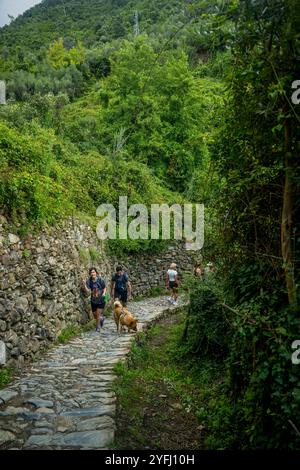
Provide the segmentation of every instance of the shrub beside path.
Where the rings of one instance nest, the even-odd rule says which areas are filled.
[[[130,350],[130,346],[135,337],[135,333],[127,333],[117,334],[115,325],[111,317],[105,320],[104,327],[100,334],[93,331],[84,333],[65,344],[52,349],[44,355],[42,359],[22,371],[10,385],[0,390],[0,449],[106,449],[113,442],[115,430],[116,398],[110,387],[115,378],[114,367],[118,361],[125,361]],[[169,304],[163,296],[129,303],[128,307],[139,320],[138,331],[142,331],[159,319],[176,311],[188,302],[183,298],[179,299],[178,307]]]

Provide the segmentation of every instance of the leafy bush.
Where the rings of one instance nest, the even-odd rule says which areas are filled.
[[[217,287],[214,280],[207,278],[206,280],[196,279],[191,279],[190,294],[190,303],[187,316],[185,330],[183,338],[186,346],[186,352],[203,357],[208,357],[225,358],[228,352],[228,345],[229,341],[228,336],[230,330],[227,317],[222,306],[221,292]]]
[[[298,427],[300,412],[300,399],[299,394],[300,386],[298,366],[292,364],[291,357],[292,352],[291,345],[294,339],[298,337],[298,322],[288,313],[287,309],[275,310],[269,307],[267,297],[253,299],[241,306],[234,322],[231,337],[228,365],[232,397],[236,412],[235,418],[238,428],[243,430],[238,439],[239,448],[298,449],[300,445],[300,440],[291,423]]]
[[[217,396],[213,393],[208,394],[206,407],[198,410],[198,417],[205,422],[209,430],[208,444],[210,448],[269,449],[299,449],[300,441],[298,433],[300,410],[300,386],[298,365],[293,365],[291,359],[291,344],[299,336],[298,322],[283,304],[280,292],[270,294],[266,292],[252,297],[230,310],[222,308],[222,294],[213,278],[205,281],[195,280],[190,283],[190,297],[191,301],[182,340],[178,345],[178,353],[181,359],[190,360],[194,356],[202,359],[206,357],[218,367],[221,359],[225,359],[225,374],[222,378],[222,385]],[[253,270],[245,270],[243,283],[251,285],[253,278]]]
[[[34,222],[38,225],[42,225],[45,222],[54,223],[64,215],[71,213],[72,205],[68,198],[67,193],[64,187],[56,183],[49,178],[38,173],[31,173],[24,171],[22,172],[15,172],[12,177],[6,180],[3,178],[0,184],[0,202],[2,207],[12,220],[19,223]]]
[[[18,102],[28,101],[34,94],[46,95],[53,92],[54,95],[65,94],[71,99],[81,96],[85,88],[85,83],[83,73],[73,64],[59,69],[55,69],[46,64],[35,74],[22,70],[17,70],[6,74],[7,90],[7,95],[10,100],[15,100]]]
[[[53,157],[49,143],[49,138],[54,138],[51,134],[47,136],[42,131],[36,139],[32,136],[21,135],[16,131],[0,123],[0,160],[1,164],[0,179],[0,204],[5,213],[17,223],[35,222],[39,225],[45,222],[54,222],[61,216],[70,212],[74,206],[68,196],[67,189],[50,175],[53,170]]]
[[[67,342],[72,338],[78,335],[80,332],[81,331],[79,327],[74,325],[71,325],[62,330],[60,334],[58,335],[57,339],[57,343],[59,343],[63,344]]]
[[[13,370],[12,368],[2,367],[0,367],[0,388],[4,387],[5,386],[10,382],[12,378]]]

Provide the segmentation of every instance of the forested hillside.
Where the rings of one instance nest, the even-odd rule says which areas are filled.
[[[7,105],[0,107],[0,209],[20,233],[57,221],[70,213],[93,216],[98,205],[103,202],[117,203],[119,195],[128,194],[129,202],[204,203],[206,207],[204,259],[216,262],[217,274],[211,283],[196,282],[191,291],[191,305],[180,349],[181,359],[225,364],[225,371],[199,415],[211,434],[210,447],[215,448],[300,448],[300,366],[291,362],[292,342],[299,339],[300,169],[300,106],[292,102],[292,82],[300,79],[300,11],[297,0],[148,1],[144,0],[46,0],[0,30],[0,78],[7,84]],[[149,249],[150,241],[134,243],[127,241],[126,251]]]
[[[177,45],[176,31],[187,34],[184,24],[189,25],[192,19],[199,21],[196,5],[175,2],[171,5],[141,2],[64,2],[67,16],[72,22],[69,36],[66,22],[62,34],[58,36],[53,24],[47,21],[47,36],[41,36],[38,30],[45,18],[59,19],[62,2],[44,2],[30,10],[9,26],[2,28],[0,35],[3,39],[2,51],[1,76],[6,80],[8,105],[0,109],[0,115],[8,126],[13,126],[11,140],[5,143],[6,148],[28,136],[28,146],[34,155],[24,160],[3,154],[3,167],[15,167],[8,180],[6,169],[1,198],[6,213],[15,220],[22,220],[23,225],[53,220],[57,214],[77,210],[93,214],[99,203],[105,201],[116,202],[119,193],[131,186],[129,199],[133,201],[176,200],[190,196],[195,179],[210,164],[209,148],[214,138],[216,127],[213,118],[223,103],[223,84],[219,77],[223,58],[216,58],[215,72],[202,66],[203,61],[197,58],[196,48],[190,58],[183,35]],[[149,36],[144,31],[142,19],[135,33],[132,25],[126,29],[126,34],[90,42],[86,40],[94,29],[93,22],[98,16],[97,10],[101,7],[106,24],[119,12],[134,14],[134,4],[144,16],[155,10],[156,14],[148,24]],[[216,47],[207,41],[202,51],[204,61],[213,60],[221,47]],[[57,204],[51,211],[52,194],[56,199],[56,192],[64,198],[65,204]],[[112,176],[96,177],[104,165],[106,173],[119,173],[112,184]],[[203,25],[207,29],[214,18],[203,19]],[[42,155],[37,159],[33,148],[36,144]],[[39,38],[39,47],[31,41],[36,33]],[[148,178],[149,193],[145,192],[144,178]],[[77,31],[85,33],[80,41]],[[155,29],[161,27],[161,38]],[[125,174],[135,168],[130,177]],[[16,190],[19,197],[11,197]],[[95,178],[90,177],[96,171]]]
[[[11,25],[3,28],[1,34],[1,43],[7,46],[17,45],[31,49],[40,47],[62,36],[80,40],[88,47],[92,47],[98,44],[125,37],[134,32],[135,12],[138,11],[140,31],[147,33],[152,33],[164,36],[171,33],[179,22],[186,21],[190,2],[178,0],[172,0],[168,2],[149,0],[151,1],[141,0],[134,1],[126,0],[86,0],[82,2],[75,0],[45,0],[26,12]]]
[[[51,42],[63,36],[66,47],[71,48],[77,41],[81,41],[86,48],[93,49],[105,44],[115,43],[118,39],[131,38],[138,33],[154,36],[157,42],[172,39],[168,44],[169,50],[184,47],[190,55],[200,53],[208,47],[225,46],[226,33],[230,28],[230,23],[226,24],[224,29],[220,23],[216,30],[212,31],[210,13],[214,16],[225,8],[221,1],[214,4],[210,2],[182,0],[161,1],[149,0],[86,0],[82,2],[76,0],[44,0],[33,8],[24,13],[8,26],[3,27],[0,32],[0,46],[4,47],[6,52],[14,55],[19,47],[24,51],[39,51],[43,54]],[[201,9],[205,9],[208,15],[200,16]]]

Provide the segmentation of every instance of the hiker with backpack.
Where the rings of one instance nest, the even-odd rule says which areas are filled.
[[[96,332],[100,332],[100,327],[103,327],[104,319],[103,313],[105,306],[105,297],[107,289],[104,279],[99,275],[97,269],[93,266],[89,271],[89,278],[86,280],[82,280],[82,287],[86,294],[91,294],[91,307],[93,315],[96,321]]]
[[[110,299],[119,299],[124,307],[126,306],[127,300],[131,298],[131,284],[128,277],[127,273],[123,270],[122,266],[116,266],[116,272],[113,274],[111,282]]]

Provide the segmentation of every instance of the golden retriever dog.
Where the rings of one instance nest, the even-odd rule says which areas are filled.
[[[122,328],[127,327],[128,331],[132,330],[137,331],[137,320],[127,308],[122,305],[120,301],[114,301],[113,317],[117,327],[117,332],[119,333],[124,329]]]

